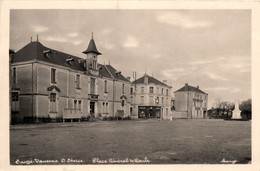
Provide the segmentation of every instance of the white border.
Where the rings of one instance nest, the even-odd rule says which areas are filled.
[[[0,93],[2,97],[0,100],[1,104],[0,123],[1,134],[0,149],[0,170],[55,170],[81,170],[106,169],[107,171],[112,170],[130,170],[134,169],[147,170],[155,169],[174,170],[231,170],[242,171],[246,170],[253,171],[260,171],[260,147],[259,149],[260,142],[259,138],[260,134],[258,122],[260,119],[260,109],[258,104],[260,92],[260,85],[258,71],[259,73],[260,55],[260,7],[259,2],[247,2],[245,1],[235,2],[213,1],[215,2],[191,1],[141,1],[122,1],[118,0],[119,1],[45,1],[47,2],[39,1],[5,1],[1,3],[1,53],[0,72],[1,76]],[[36,166],[11,166],[9,163],[9,101],[9,81],[8,83],[9,75],[9,51],[9,25],[10,23],[9,18],[10,16],[9,9],[251,9],[252,15],[252,92],[253,108],[252,131],[252,164],[226,165],[144,165],[86,165],[82,166],[78,165]]]

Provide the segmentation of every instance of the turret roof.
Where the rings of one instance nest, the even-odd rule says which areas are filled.
[[[93,52],[99,55],[103,55],[97,50],[95,42],[93,38],[93,36],[89,43],[87,50],[86,50],[81,53],[85,53],[85,54]]]

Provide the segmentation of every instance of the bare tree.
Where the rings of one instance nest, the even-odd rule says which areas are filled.
[[[215,101],[215,108],[220,108],[221,102],[222,101],[221,98],[216,98]]]
[[[217,113],[218,117],[223,118],[223,117],[228,118],[230,113],[231,113],[232,110],[234,110],[235,105],[233,105],[235,104],[227,101],[222,101],[221,98],[216,98],[215,101],[215,109]]]

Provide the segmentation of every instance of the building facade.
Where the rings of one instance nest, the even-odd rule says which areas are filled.
[[[82,119],[90,117],[111,116],[120,116],[125,117],[130,115],[130,94],[131,82],[127,79],[118,71],[110,65],[102,65],[98,63],[98,58],[101,54],[97,49],[92,36],[87,49],[83,52],[86,56],[84,59],[43,46],[39,41],[31,42],[14,54],[10,55],[10,66],[11,116],[13,122],[33,122],[44,118],[48,118],[56,120],[77,119]]]
[[[199,86],[195,87],[191,86],[186,83],[185,86],[178,90],[174,92],[175,96],[175,110],[173,113],[173,117],[176,118],[181,118],[198,119],[207,118],[208,97],[208,94],[199,89]]]
[[[146,73],[144,76],[132,82],[132,86],[130,96],[132,103],[133,109],[133,113],[138,115],[135,117],[142,118],[144,117],[149,118],[166,118],[171,115],[171,98],[170,94],[171,90],[172,87],[167,85],[165,81],[165,83],[161,82],[153,77],[149,76]]]

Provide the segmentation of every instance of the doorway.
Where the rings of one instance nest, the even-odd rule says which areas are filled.
[[[95,102],[90,102],[90,115],[94,116],[95,112]]]

